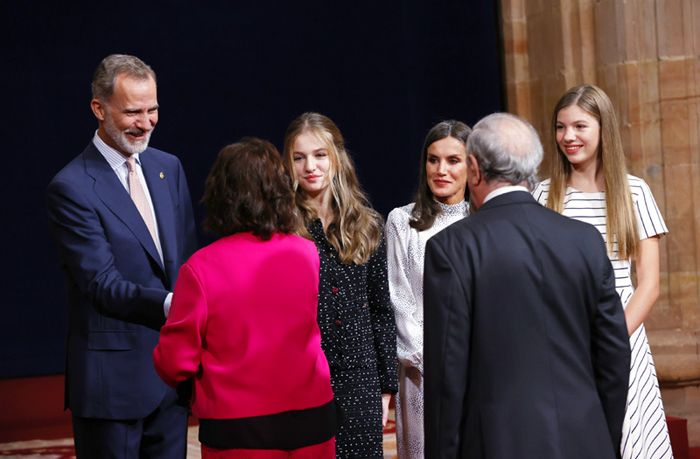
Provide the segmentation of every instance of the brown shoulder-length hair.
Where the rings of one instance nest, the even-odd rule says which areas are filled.
[[[282,163],[281,157],[274,145],[267,141],[256,138],[244,138],[240,141],[224,147],[219,153],[206,180],[204,194],[202,200],[207,212],[204,228],[222,236],[249,231],[264,240],[269,240],[273,233],[296,233],[300,227],[300,220],[297,213],[290,181]]]
[[[465,146],[465,162],[466,160],[466,144],[468,137],[472,130],[466,124],[456,120],[446,120],[438,123],[429,130],[424,141],[421,153],[420,159],[418,183],[418,188],[415,199],[415,204],[412,211],[409,225],[419,231],[423,231],[431,227],[440,211],[440,207],[436,201],[428,183],[427,176],[427,167],[428,149],[435,142],[450,137],[457,139]],[[465,200],[468,200],[468,188],[465,188]]]
[[[317,217],[315,209],[308,201],[308,197],[299,185],[294,166],[293,151],[294,142],[299,135],[309,131],[325,144],[328,151],[330,162],[330,189],[332,196],[331,204],[334,218],[327,227],[326,236],[329,242],[338,252],[340,260],[344,263],[365,264],[383,239],[383,219],[371,206],[359,183],[353,162],[345,147],[343,137],[339,129],[331,119],[319,113],[307,112],[294,119],[286,130],[284,141],[284,151],[285,165],[292,178],[296,204],[300,210],[307,226]]]
[[[596,175],[602,174],[604,179],[606,211],[607,243],[608,252],[612,254],[614,241],[618,243],[618,252],[620,260],[635,256],[638,246],[638,233],[635,213],[627,176],[627,169],[617,119],[613,105],[606,93],[601,89],[593,85],[581,85],[569,89],[561,98],[554,108],[551,123],[551,128],[554,141],[554,156],[549,164],[550,187],[546,206],[558,212],[562,212],[565,193],[570,179],[572,167],[569,161],[556,142],[557,116],[562,109],[575,105],[596,119],[600,126],[600,140],[598,150],[598,168]]]

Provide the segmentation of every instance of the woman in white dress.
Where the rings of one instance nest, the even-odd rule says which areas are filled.
[[[621,453],[623,459],[664,459],[673,457],[656,373],[643,323],[659,295],[659,240],[668,230],[647,184],[640,178],[627,174],[617,120],[611,101],[601,89],[591,85],[583,85],[571,89],[564,94],[554,109],[552,124],[557,150],[550,160],[550,178],[540,183],[532,193],[540,203],[567,216],[593,224],[601,233],[606,242],[610,258],[615,271],[616,287],[624,307],[632,351],[632,356],[627,405],[622,434]],[[635,289],[631,280],[631,261],[634,261],[637,284]]]
[[[427,134],[421,154],[418,191],[415,202],[395,209],[388,216],[386,228],[389,286],[391,301],[394,308],[397,328],[397,351],[399,362],[399,389],[396,402],[397,450],[399,459],[423,458],[424,452],[423,425],[424,410],[423,399],[423,270],[426,241],[439,231],[468,215],[469,207],[465,199],[467,174],[466,169],[466,141],[471,129],[464,123],[452,120],[437,123]]]

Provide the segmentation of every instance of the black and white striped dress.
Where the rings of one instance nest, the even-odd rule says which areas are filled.
[[[623,425],[621,451],[623,459],[666,459],[673,458],[657,376],[644,325],[641,325],[630,338],[630,344],[632,349],[630,378],[626,413]],[[639,238],[643,239],[666,234],[668,230],[648,185],[640,178],[628,174],[628,179],[637,219]],[[592,224],[598,229],[607,243],[605,196],[604,192],[582,192],[571,187],[567,187],[564,199],[564,208],[563,215]],[[617,242],[610,257],[615,273],[616,289],[625,308],[634,290],[631,279],[631,264],[629,260],[618,258]],[[549,188],[549,179],[539,183],[533,192],[534,198],[544,206],[546,204]]]

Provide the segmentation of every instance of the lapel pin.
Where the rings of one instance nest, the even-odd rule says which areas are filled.
[[[160,179],[164,179],[165,177],[164,171],[163,173],[162,170],[159,174]]]

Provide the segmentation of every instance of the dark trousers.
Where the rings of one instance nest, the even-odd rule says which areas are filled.
[[[174,390],[169,390],[159,406],[144,419],[119,420],[88,418],[73,416],[73,427],[76,453],[77,459],[170,459],[185,458],[187,442],[187,408],[176,403],[177,398]]]

